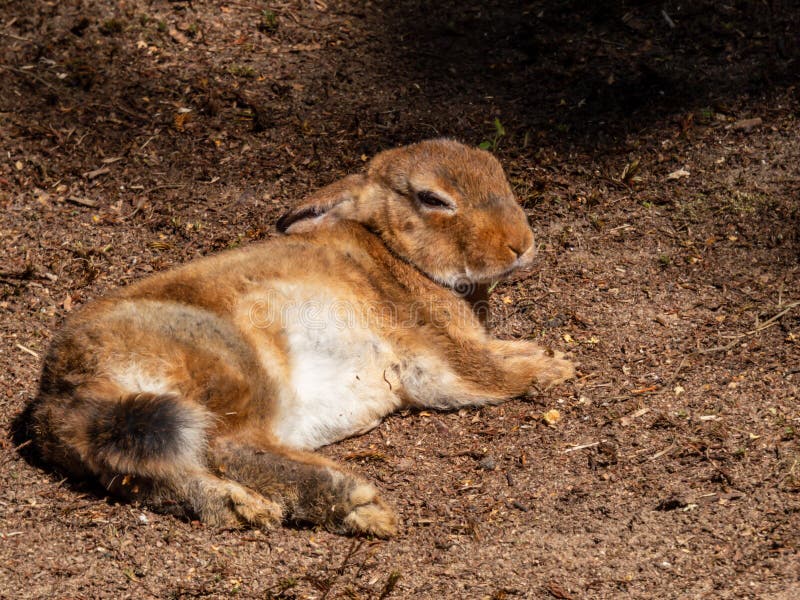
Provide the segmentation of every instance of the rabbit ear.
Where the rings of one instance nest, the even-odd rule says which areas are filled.
[[[366,176],[362,174],[348,176],[325,187],[313,193],[293,208],[281,216],[277,223],[277,229],[283,233],[299,233],[313,230],[321,225],[330,223],[355,216],[357,199],[366,182]]]

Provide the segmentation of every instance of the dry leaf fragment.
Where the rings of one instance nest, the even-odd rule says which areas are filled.
[[[666,180],[677,180],[683,178],[687,178],[690,176],[690,172],[684,168],[680,168],[672,172],[667,175]]]
[[[634,159],[634,160],[626,164],[621,174],[620,175],[619,180],[624,183],[629,183],[642,180],[636,176],[635,176],[639,169],[640,163],[639,159]]]
[[[633,419],[640,417],[648,413],[651,409],[644,407],[646,408],[641,408],[626,416],[620,417],[620,423],[623,427],[627,427],[631,425]]]
[[[190,114],[189,112],[183,112],[179,111],[174,118],[174,124],[175,128],[179,131],[184,131],[187,120],[188,121]]]
[[[548,590],[552,596],[560,600],[571,600],[574,598],[560,585],[554,581],[550,581],[547,585]]]
[[[174,28],[170,28],[168,32],[171,38],[176,42],[181,44],[185,44],[189,41],[187,37],[181,32]]]
[[[550,426],[555,426],[561,419],[561,415],[559,411],[555,409],[552,409],[547,411],[542,415],[542,419]]]

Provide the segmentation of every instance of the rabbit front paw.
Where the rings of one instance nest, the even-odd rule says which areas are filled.
[[[538,367],[535,377],[536,383],[546,389],[550,388],[574,377],[575,373],[575,366],[570,360],[566,359],[563,352],[548,350],[538,360]]]

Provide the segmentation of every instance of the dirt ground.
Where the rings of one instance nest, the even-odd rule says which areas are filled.
[[[800,598],[800,42],[800,7],[789,1],[670,2],[353,1],[0,0],[0,429],[0,598],[559,598]],[[271,237],[280,212],[309,191],[360,168],[378,150],[442,134],[489,147],[500,157],[532,222],[540,247],[534,276],[497,286],[491,327],[501,336],[534,339],[571,353],[579,364],[579,379],[536,396],[481,410],[396,415],[368,434],[322,450],[375,482],[403,518],[402,533],[390,541],[347,538],[312,529],[222,531],[115,501],[85,482],[70,482],[26,460],[25,442],[6,433],[36,389],[40,357],[66,313],[104,291],[201,255]],[[541,416],[554,408],[561,418],[550,425]]]

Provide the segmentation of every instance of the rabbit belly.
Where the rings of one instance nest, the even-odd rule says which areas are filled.
[[[272,433],[284,444],[300,449],[313,449],[355,435],[364,433],[378,425],[383,417],[397,409],[402,402],[399,396],[400,382],[397,376],[397,360],[390,344],[368,329],[361,327],[343,327],[341,323],[332,321],[310,328],[298,321],[286,328],[290,368],[290,389],[279,399]]]

